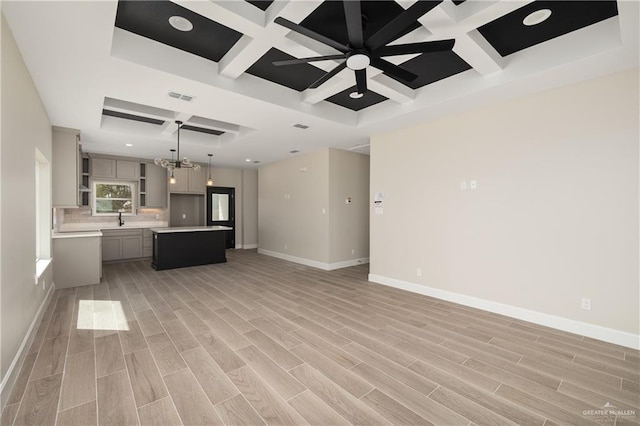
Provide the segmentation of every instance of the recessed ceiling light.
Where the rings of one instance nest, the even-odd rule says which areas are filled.
[[[526,26],[533,26],[541,23],[548,19],[552,15],[552,11],[548,9],[541,9],[531,13],[524,18],[523,23]]]
[[[251,159],[247,158],[244,160],[247,162],[251,162]]]
[[[359,99],[363,97],[365,95],[362,93],[360,93],[356,91],[349,93],[349,97],[353,99]]]
[[[180,31],[187,32],[192,30],[193,28],[193,24],[187,19],[183,17],[179,16],[171,16],[168,21],[172,27]]]
[[[125,146],[129,147],[133,147],[133,144],[129,143],[126,143]]]

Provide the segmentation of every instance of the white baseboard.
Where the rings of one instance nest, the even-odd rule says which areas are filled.
[[[241,249],[256,249],[258,248],[258,244],[256,243],[254,244],[246,244],[242,245]]]
[[[370,282],[376,283],[420,294],[503,315],[556,329],[581,335],[611,343],[635,349],[640,349],[640,336],[631,333],[608,328],[526,309],[439,289],[370,273],[368,278]]]
[[[37,311],[24,338],[5,375],[0,383],[0,407],[4,407],[19,373],[19,370],[27,354],[26,352],[34,340],[37,329],[55,289],[55,285],[52,284]]]
[[[362,258],[333,263],[327,263],[299,257],[260,248],[258,248],[258,253],[285,260],[304,265],[309,266],[328,271],[339,269],[346,267],[354,266],[367,263],[369,262],[369,258]]]

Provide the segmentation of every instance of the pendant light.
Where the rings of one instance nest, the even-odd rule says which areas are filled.
[[[155,164],[171,170],[173,178],[173,170],[176,168],[190,168],[196,171],[200,169],[200,165],[192,162],[186,157],[180,159],[180,129],[182,126],[183,122],[178,120],[174,122],[178,125],[177,134],[177,156],[174,162],[173,155],[170,161],[165,159],[157,158],[154,160]],[[172,153],[176,150],[171,149]]]
[[[207,154],[209,158],[209,167],[208,172],[209,170],[209,176],[206,183],[207,186],[213,186],[214,183],[211,176],[211,159],[213,154]]]

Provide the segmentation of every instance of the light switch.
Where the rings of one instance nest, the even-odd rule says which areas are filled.
[[[469,185],[471,190],[473,190],[477,188],[477,180],[471,180]]]

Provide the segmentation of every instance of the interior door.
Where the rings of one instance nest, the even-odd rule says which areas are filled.
[[[207,187],[207,226],[219,225],[226,226],[233,228],[232,230],[226,231],[226,248],[235,248],[235,188],[227,187],[217,187]]]

